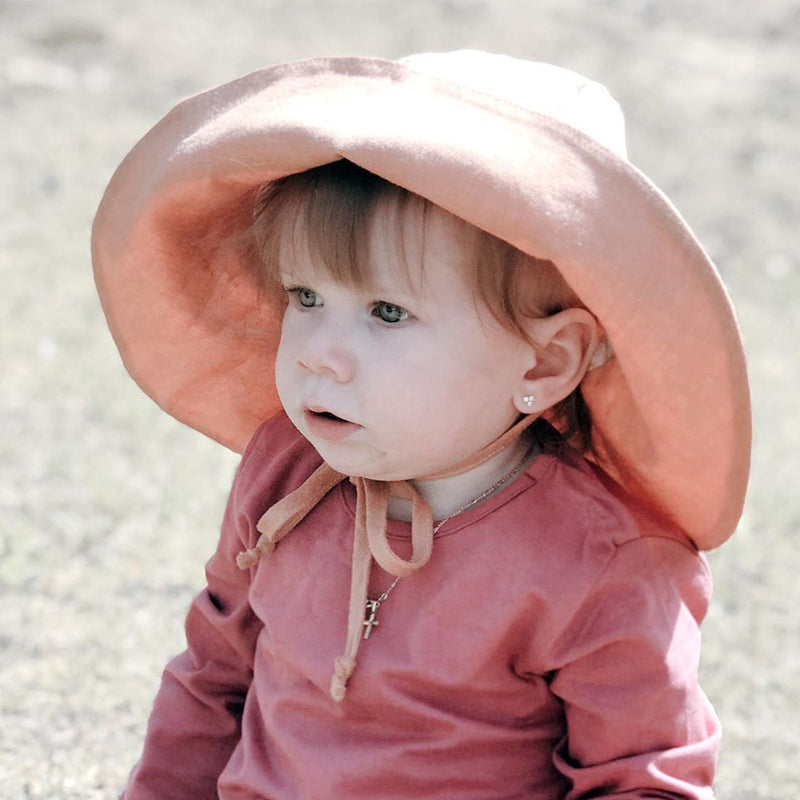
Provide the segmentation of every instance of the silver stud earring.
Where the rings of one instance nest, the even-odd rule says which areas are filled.
[[[524,404],[530,408],[535,404],[535,395],[527,395],[522,398]]]

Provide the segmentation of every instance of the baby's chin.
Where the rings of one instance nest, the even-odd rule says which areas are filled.
[[[374,451],[370,453],[353,452],[356,448],[320,441],[309,435],[305,436],[323,460],[333,469],[343,474],[353,477],[385,482],[414,480],[416,476],[423,473],[413,469],[412,465],[399,462],[389,454],[382,451]]]

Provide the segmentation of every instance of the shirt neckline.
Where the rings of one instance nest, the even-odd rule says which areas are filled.
[[[448,519],[434,535],[435,540],[461,531],[510,502],[519,495],[536,486],[543,476],[558,461],[555,455],[540,452],[527,467],[496,494],[484,501]],[[344,506],[348,514],[355,523],[356,500],[356,491],[350,481],[344,481],[337,486],[339,500]],[[393,539],[411,539],[411,525],[409,521],[387,519],[387,537]]]

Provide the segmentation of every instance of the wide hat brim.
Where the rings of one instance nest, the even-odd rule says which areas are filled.
[[[414,192],[533,255],[552,260],[602,324],[613,346],[613,357],[586,375],[582,391],[592,412],[598,464],[626,490],[680,526],[702,550],[717,546],[732,533],[741,513],[749,468],[750,406],[743,349],[731,304],[713,265],[670,202],[624,155],[613,104],[601,87],[564,70],[482,53],[461,53],[396,62],[359,58],[304,61],[263,70],[182,102],[140,141],[112,177],[95,219],[92,244],[96,282],[110,329],[131,377],[168,413],[238,452],[243,449],[257,426],[280,409],[272,374],[282,315],[252,286],[242,262],[255,257],[249,234],[255,195],[261,183],[344,157]]]

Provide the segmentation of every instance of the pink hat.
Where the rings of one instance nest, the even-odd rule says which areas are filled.
[[[248,239],[255,195],[261,183],[343,157],[418,194],[526,252],[554,262],[606,331],[614,354],[588,373],[581,386],[592,414],[598,465],[632,494],[679,525],[702,548],[714,548],[731,534],[741,513],[749,467],[750,409],[744,356],[735,317],[716,270],[673,206],[625,157],[623,114],[603,87],[569,71],[551,66],[472,51],[415,56],[396,62],[363,58],[322,59],[280,65],[249,75],[180,103],[138,143],[113,176],[97,213],[93,231],[93,258],[97,285],[110,328],[128,370],[144,391],[173,416],[239,452],[259,424],[280,409],[272,375],[281,317],[247,280],[243,261],[256,257]]]

